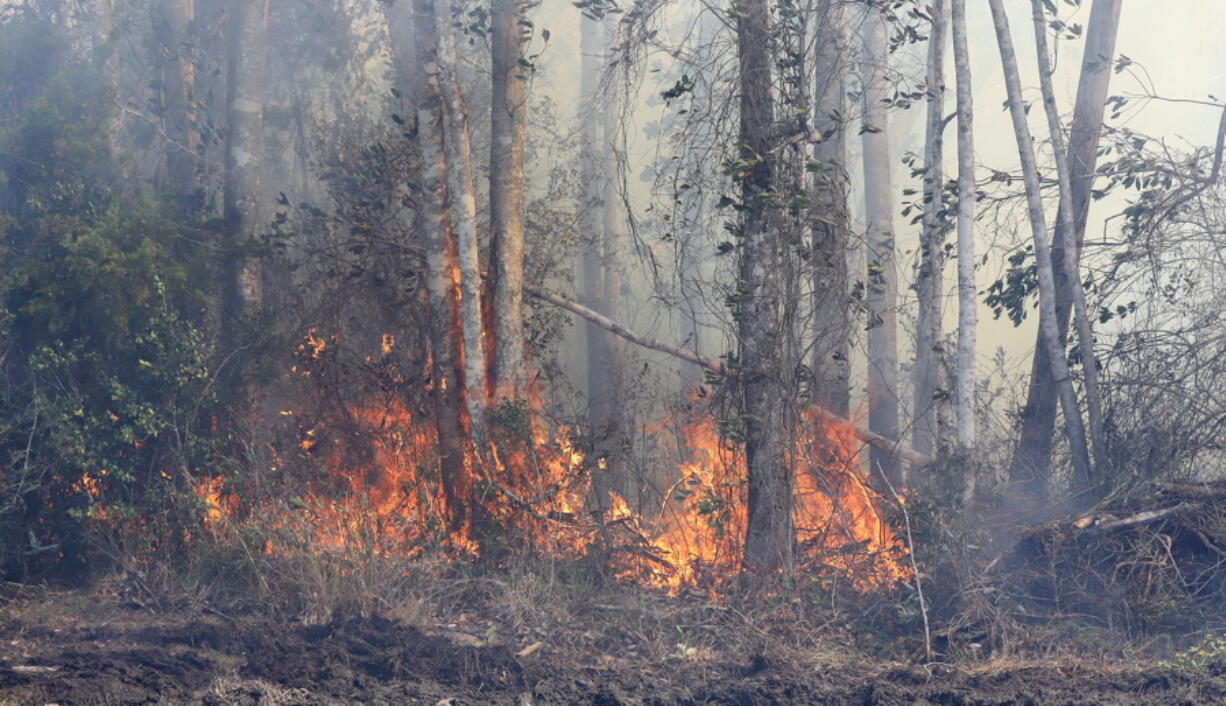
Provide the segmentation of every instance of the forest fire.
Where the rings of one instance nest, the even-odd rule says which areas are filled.
[[[722,436],[709,404],[689,404],[685,410],[643,425],[643,435],[658,441],[661,467],[675,467],[661,474],[668,484],[662,492],[636,499],[638,507],[612,489],[603,500],[596,497],[593,476],[610,472],[603,460],[589,461],[573,431],[565,427],[548,428],[535,413],[526,435],[498,434],[486,454],[472,454],[471,467],[475,469],[473,527],[450,528],[438,464],[436,431],[427,414],[410,408],[404,395],[393,388],[360,404],[335,405],[325,420],[287,410],[281,414],[296,425],[297,444],[276,466],[300,479],[287,502],[238,498],[215,477],[200,482],[195,490],[205,503],[205,523],[216,530],[241,517],[257,517],[281,531],[265,545],[269,554],[299,549],[360,551],[367,555],[416,557],[433,548],[455,558],[478,555],[489,545],[558,558],[579,558],[602,541],[619,579],[679,593],[692,588],[718,592],[720,582],[741,572],[747,513],[746,461],[739,445]],[[847,575],[859,590],[907,579],[911,572],[901,561],[907,552],[880,511],[881,500],[861,477],[857,431],[811,409],[800,416],[792,466],[797,569],[829,568]],[[309,361],[321,361],[330,343],[311,330],[298,350]],[[306,379],[319,371],[306,364],[293,370]],[[393,350],[390,337],[384,335],[380,347],[385,356]]]

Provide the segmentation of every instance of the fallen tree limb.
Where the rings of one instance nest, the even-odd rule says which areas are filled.
[[[1226,486],[1220,482],[1215,483],[1205,482],[1201,483],[1181,482],[1153,481],[1153,486],[1162,491],[1177,496],[1212,500],[1226,498]]]
[[[694,351],[640,335],[588,307],[550,292],[526,285],[524,291],[528,294],[579,316],[595,325],[639,346],[665,353],[699,366],[712,373],[724,377],[735,377],[738,373],[715,359],[704,356]],[[825,420],[849,426],[854,430],[861,441],[917,467],[931,463],[932,459],[896,441],[856,425],[849,420],[819,407],[818,412]]]
[[[1120,519],[1110,515],[1089,516],[1073,522],[1073,526],[1096,534],[1153,523],[1173,515],[1196,508],[1197,504],[1185,501],[1167,508],[1140,512]]]
[[[635,333],[605,316],[583,305],[549,292],[525,285],[525,293],[571,312],[608,331],[624,339],[643,347],[662,352],[692,363],[720,376],[733,376],[734,372],[730,370],[717,360],[703,356],[694,351],[642,336]]]

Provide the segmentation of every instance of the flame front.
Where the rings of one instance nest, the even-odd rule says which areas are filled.
[[[601,502],[593,493],[592,475],[607,472],[603,460],[589,464],[569,428],[548,428],[532,413],[526,434],[498,436],[486,453],[473,453],[476,472],[474,527],[449,533],[438,467],[435,428],[424,415],[409,408],[401,394],[387,390],[360,405],[342,405],[334,418],[306,426],[311,415],[285,410],[280,416],[297,424],[298,445],[294,461],[276,460],[279,472],[296,477],[291,492],[272,503],[241,499],[214,477],[200,482],[196,490],[205,502],[205,524],[218,529],[243,511],[283,530],[265,546],[270,554],[305,546],[315,550],[358,550],[378,556],[416,556],[433,548],[455,557],[477,554],[483,542],[482,532],[495,527],[499,544],[552,557],[579,558],[602,541],[622,580],[663,588],[674,594],[693,587],[718,593],[723,581],[741,572],[747,517],[747,473],[742,448],[721,435],[711,413],[701,406],[643,425],[643,434],[657,441],[668,486],[654,509],[635,508],[627,499],[613,492]],[[822,568],[845,572],[861,590],[910,578],[905,548],[881,513],[882,502],[861,475],[860,442],[855,429],[810,409],[801,415],[791,460],[798,568]],[[299,353],[318,360],[330,344],[311,330]],[[393,350],[394,339],[384,335],[379,346],[385,356]],[[309,364],[294,372],[310,378]]]

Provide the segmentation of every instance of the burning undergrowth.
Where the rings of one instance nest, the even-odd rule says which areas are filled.
[[[655,500],[625,497],[598,480],[611,472],[604,458],[590,459],[575,428],[550,419],[540,401],[499,407],[492,416],[488,447],[471,450],[473,521],[459,526],[449,520],[430,401],[432,384],[427,357],[398,350],[394,339],[386,334],[370,355],[347,355],[338,338],[310,330],[302,340],[289,373],[298,403],[276,410],[268,470],[241,484],[210,477],[197,486],[206,504],[206,525],[216,537],[256,522],[266,530],[260,550],[267,555],[301,552],[352,552],[382,558],[498,558],[520,554],[559,559],[601,557],[620,580],[677,592],[696,590],[718,595],[727,581],[741,572],[747,516],[746,466],[739,445],[721,435],[715,410],[694,398],[667,415],[641,423],[640,437],[651,439],[666,487]],[[808,434],[798,441],[791,459],[798,568],[812,575],[838,574],[860,589],[891,585],[909,578],[905,547],[883,510],[889,506],[862,477],[856,432],[811,409],[800,418]]]

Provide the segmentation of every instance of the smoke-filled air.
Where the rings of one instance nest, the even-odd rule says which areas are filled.
[[[1226,4],[1212,0],[0,0],[0,706],[23,704],[959,704],[1226,704],[1226,41]]]

